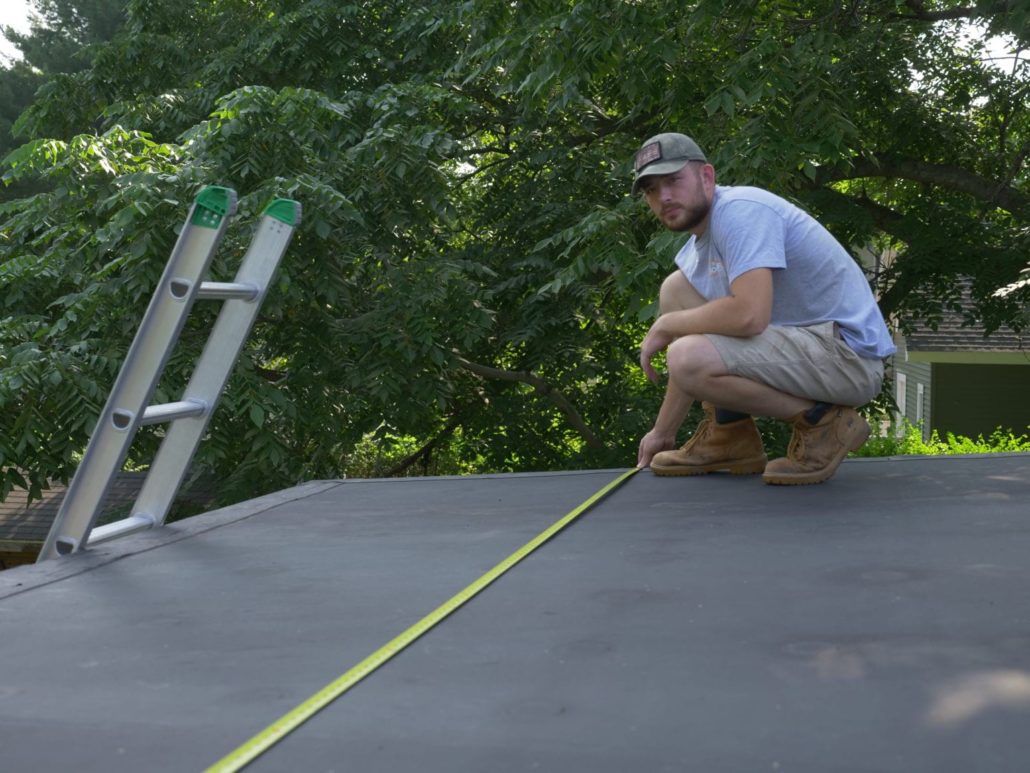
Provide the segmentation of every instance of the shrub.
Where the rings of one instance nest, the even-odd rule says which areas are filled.
[[[1013,431],[996,428],[986,440],[982,434],[974,439],[948,432],[943,440],[936,430],[932,431],[928,440],[923,439],[922,427],[905,421],[902,425],[902,432],[898,433],[896,424],[891,423],[882,435],[872,437],[866,444],[852,456],[871,457],[906,455],[946,455],[1000,453],[1005,452],[1030,452],[1030,437],[1026,434],[1015,435]]]

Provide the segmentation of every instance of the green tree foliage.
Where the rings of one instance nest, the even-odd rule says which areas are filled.
[[[1012,318],[1018,298],[993,296],[993,289],[1014,279],[1028,254],[1028,70],[1022,57],[992,68],[962,30],[973,20],[1025,47],[1030,42],[1026,14],[1011,3],[906,2],[598,0],[520,3],[479,0],[423,4],[402,0],[347,4],[317,0],[131,0],[126,27],[94,52],[91,67],[51,78],[18,126],[32,140],[7,158],[5,181],[44,180],[47,192],[0,205],[0,490],[70,475],[192,198],[203,184],[231,185],[241,193],[241,216],[215,271],[225,277],[248,240],[247,223],[271,195],[299,198],[306,215],[199,458],[240,497],[369,465],[369,443],[405,448],[401,467],[445,456],[448,469],[517,470],[629,464],[661,398],[636,366],[636,350],[679,237],[664,233],[628,190],[630,156],[645,136],[667,129],[688,131],[708,150],[723,182],[760,184],[794,198],[818,214],[848,245],[890,250],[875,278],[886,312],[933,319],[959,275],[973,275],[980,312],[994,323]],[[174,400],[211,319],[202,313],[187,331],[159,391]],[[146,434],[132,458],[142,462],[159,438]]]
[[[110,39],[124,20],[125,0],[33,0],[29,31],[24,34],[10,28],[4,30],[5,37],[17,47],[27,65],[44,73],[74,72],[87,67],[90,49],[93,45]]]
[[[15,142],[11,134],[11,129],[21,112],[31,104],[35,92],[43,78],[42,74],[35,71],[22,60],[0,70],[0,151],[5,154],[15,147]]]
[[[36,91],[54,75],[79,71],[87,67],[95,44],[109,40],[124,19],[125,0],[35,0],[30,18],[30,28],[26,34],[7,27],[0,31],[19,51],[21,57],[0,67],[0,158],[21,144],[11,131],[19,115],[32,103]],[[22,185],[0,190],[0,201],[28,194],[32,189]],[[79,132],[87,127],[78,127]]]

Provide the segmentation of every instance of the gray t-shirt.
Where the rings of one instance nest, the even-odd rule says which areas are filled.
[[[745,272],[758,268],[773,268],[773,302],[771,324],[785,326],[808,326],[830,321],[838,323],[842,339],[860,356],[878,359],[891,355],[896,349],[868,283],[859,265],[824,227],[804,211],[780,197],[762,189],[740,186],[717,186],[708,229],[700,238],[692,236],[676,255],[675,261],[696,290],[708,300],[730,295],[730,283]]]

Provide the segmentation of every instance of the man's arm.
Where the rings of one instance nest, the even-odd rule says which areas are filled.
[[[749,337],[762,333],[770,322],[773,298],[772,270],[767,268],[756,268],[742,274],[731,283],[730,295],[710,301],[699,307],[662,314],[650,328],[641,345],[640,364],[650,381],[657,383],[659,376],[650,363],[655,355],[664,350],[676,339],[687,335],[708,333],[742,337]]]
[[[664,398],[653,428],[640,440],[637,467],[647,467],[658,452],[677,448],[676,435],[690,408],[693,398],[685,393],[670,381],[667,385]]]

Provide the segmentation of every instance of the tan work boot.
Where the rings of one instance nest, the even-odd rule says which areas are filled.
[[[658,476],[677,476],[696,475],[725,470],[733,474],[752,474],[762,472],[765,468],[767,459],[757,427],[752,417],[725,424],[718,424],[715,419],[715,407],[709,403],[702,403],[706,416],[698,425],[690,440],[678,450],[660,452],[654,456],[650,464],[651,470]]]
[[[804,419],[804,413],[800,413],[789,420],[793,425],[793,435],[788,448],[787,457],[773,460],[765,468],[763,479],[766,483],[780,485],[799,485],[821,483],[833,475],[848,452],[859,449],[871,435],[868,422],[850,407],[836,405],[829,408],[816,425],[811,425]]]

